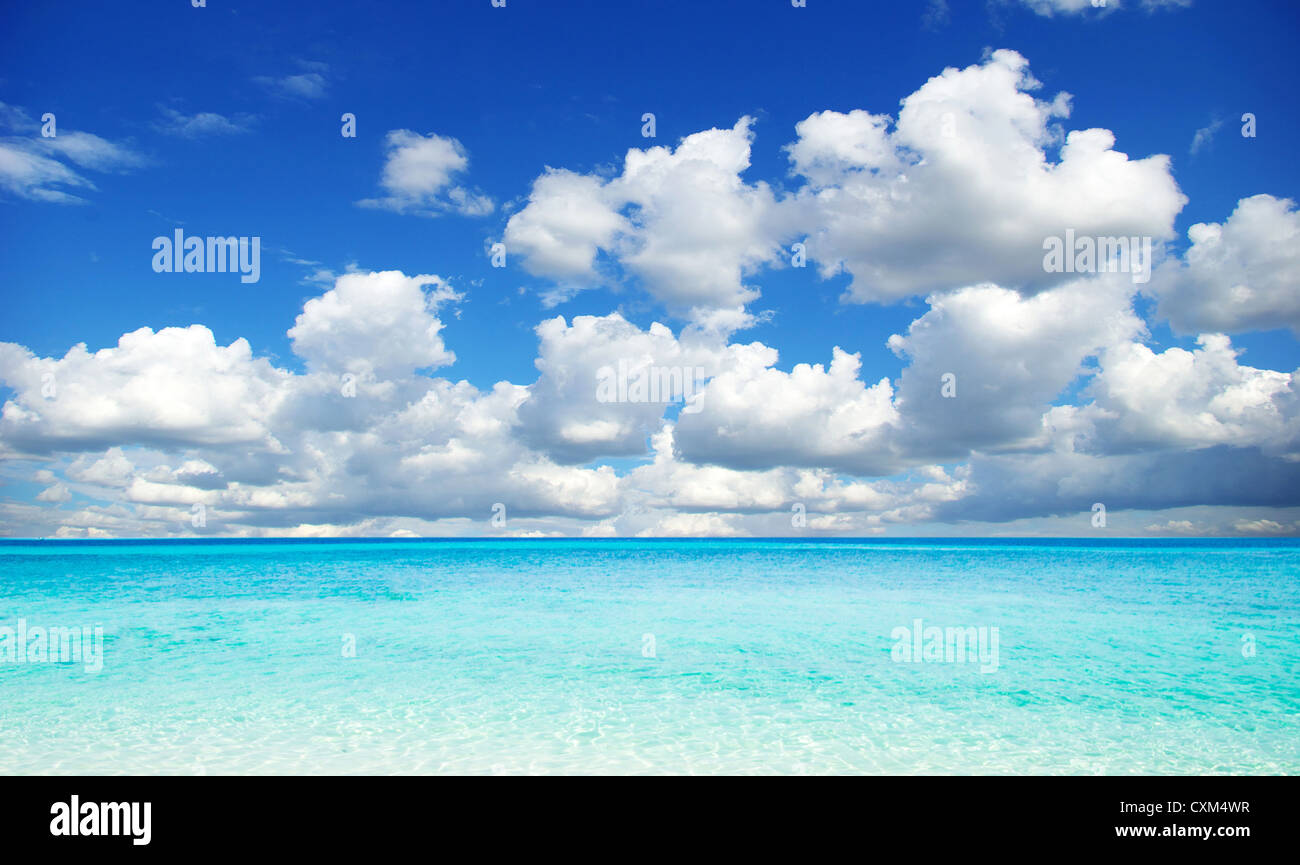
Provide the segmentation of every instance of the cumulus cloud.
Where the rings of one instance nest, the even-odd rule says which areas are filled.
[[[548,277],[571,286],[588,287],[597,282],[596,259],[600,249],[612,249],[615,237],[630,231],[631,225],[607,199],[601,178],[549,168],[533,185],[525,207],[509,219],[505,235],[506,244],[524,254],[524,268],[534,275]]]
[[[1095,401],[1082,408],[1066,406],[1053,409],[1044,422],[1070,434],[1077,449],[1110,453],[1173,448],[1196,449],[1220,445],[1260,448],[1263,452],[1292,459],[1300,458],[1300,415],[1294,374],[1255,368],[1239,364],[1227,335],[1205,333],[1198,338],[1198,348],[1190,351],[1175,347],[1159,353],[1140,343],[1122,342],[1107,348],[1101,368],[1086,391]]]
[[[1028,61],[1015,51],[998,50],[980,65],[946,70],[903,100],[898,119],[858,111],[817,113],[796,125],[798,138],[788,149],[793,172],[808,182],[794,202],[808,235],[808,250],[827,278],[843,271],[853,275],[845,300],[881,302],[984,282],[1034,292],[1069,279],[1069,275],[1044,272],[1044,241],[1072,229],[1077,236],[1171,238],[1174,218],[1187,201],[1173,180],[1167,156],[1134,159],[1114,149],[1115,137],[1108,129],[1075,130],[1063,135],[1058,123],[1069,115],[1070,97],[1062,92],[1050,100],[1035,99],[1032,92],[1042,87],[1029,72]]]
[[[459,184],[457,178],[468,170],[469,160],[467,151],[457,139],[431,133],[424,135],[404,129],[390,131],[385,138],[385,161],[380,182],[386,196],[364,200],[357,202],[362,207],[390,210],[399,213],[433,216],[446,212],[456,212],[467,215],[485,215],[496,207],[488,196]]]
[[[437,275],[408,276],[396,271],[373,273],[348,273],[338,277],[333,287],[321,296],[309,300],[288,333],[296,354],[308,362],[309,368],[336,373],[348,372],[370,378],[386,378],[424,368],[435,368],[452,364],[456,356],[444,346],[440,333],[444,325],[436,314],[442,304],[461,299],[461,295]]]
[[[480,386],[451,376],[456,359],[442,317],[465,293],[441,276],[393,271],[329,273],[288,330],[293,363],[258,358],[243,338],[222,346],[205,326],[141,328],[96,351],[81,344],[54,358],[0,342],[0,471],[27,486],[29,501],[0,500],[4,532],[79,537],[195,533],[191,509],[202,507],[208,533],[289,536],[455,534],[717,535],[870,534],[927,524],[1087,517],[1094,502],[1142,513],[1139,532],[1293,533],[1300,499],[1300,414],[1294,373],[1246,366],[1228,333],[1300,320],[1295,304],[1297,212],[1292,202],[1263,195],[1242,200],[1225,223],[1192,226],[1188,252],[1161,264],[1148,290],[1177,330],[1196,334],[1195,343],[1153,348],[1129,274],[1045,274],[1043,239],[1061,234],[1168,238],[1183,201],[1164,157],[1128,158],[1105,129],[1063,131],[1069,97],[1042,99],[1021,55],[1003,50],[966,69],[947,69],[905,99],[897,118],[861,111],[812,113],[784,152],[798,185],[787,193],[751,177],[752,119],[687,136],[673,146],[629,150],[616,171],[545,170],[505,227],[504,242],[528,272],[550,282],[553,301],[603,283],[653,298],[670,318],[644,325],[623,312],[552,317],[537,323],[536,377]],[[752,321],[764,270],[783,266],[785,244],[803,239],[824,276],[848,272],[851,302],[923,298],[912,323],[888,340],[898,371],[864,373],[863,356],[828,343],[819,363],[783,364],[776,347],[732,338]],[[456,139],[399,130],[387,136],[382,198],[363,203],[406,213],[482,212],[493,205],[462,184],[469,159]],[[22,143],[29,198],[90,184],[76,172],[124,164],[76,136],[56,150]]]
[[[764,269],[783,266],[785,245],[801,240],[826,279],[846,271],[852,278],[845,300],[884,302],[987,282],[1034,293],[1071,278],[1044,270],[1044,243],[1050,237],[1149,237],[1157,249],[1173,235],[1173,220],[1185,203],[1164,155],[1133,159],[1114,149],[1115,137],[1106,129],[1062,130],[1071,97],[1034,98],[1040,87],[1020,53],[999,49],[980,64],[944,70],[904,100],[897,118],[862,110],[817,112],[796,125],[796,140],[786,147],[792,174],[803,183],[796,192],[779,197],[767,183],[743,178],[750,166],[754,121],[746,116],[730,129],[713,129],[687,136],[676,146],[628,150],[621,173],[610,177],[552,168],[536,180],[526,205],[506,224],[506,246],[523,256],[525,270],[561,285],[560,299],[589,286],[627,281],[641,286],[672,314],[693,321],[731,310],[736,328],[751,323],[742,311],[761,295],[756,280]]]
[[[1064,450],[1022,455],[980,455],[971,461],[969,469],[969,495],[936,508],[932,516],[942,520],[999,522],[1048,515],[1074,515],[1081,530],[1089,529],[1092,504],[1103,503],[1111,513],[1126,510],[1161,510],[1213,503],[1216,507],[1249,506],[1260,508],[1295,507],[1298,503],[1295,491],[1300,483],[1300,463],[1273,458],[1254,448],[1238,448],[1222,445],[1190,451],[1169,450],[1141,453],[1106,455]]]
[[[605,316],[578,316],[570,323],[560,316],[542,322],[536,329],[540,344],[535,364],[540,374],[519,409],[520,435],[532,446],[563,462],[580,463],[600,457],[645,455],[647,436],[659,428],[662,417],[674,406],[689,412],[699,410],[699,402],[693,399],[708,378],[717,374],[739,349],[697,329],[686,329],[679,339],[668,327],[656,322],[644,331],[616,313]]]
[[[1159,300],[1159,312],[1178,332],[1221,331],[1230,333],[1286,327],[1300,335],[1300,212],[1293,201],[1262,194],[1240,200],[1224,223],[1197,223],[1187,231],[1191,244],[1180,260],[1169,260],[1158,270],[1150,288]]]
[[[454,358],[441,341],[437,307],[460,296],[442,278],[387,272],[345,274],[325,294],[306,303],[289,336],[307,371],[296,374],[253,356],[245,339],[221,347],[206,327],[140,329],[122,337],[117,346],[93,352],[79,344],[61,358],[40,358],[21,346],[0,342],[0,382],[14,391],[0,412],[0,451],[10,457],[64,459],[62,484],[114,503],[46,515],[37,534],[55,534],[61,526],[74,535],[192,533],[190,507],[202,503],[210,529],[218,533],[334,532],[361,525],[373,533],[383,520],[460,520],[485,530],[496,502],[508,503],[511,519],[541,515],[578,519],[604,519],[616,512],[620,482],[612,468],[587,469],[560,465],[520,441],[515,432],[527,388],[502,382],[489,390],[426,375]],[[42,502],[65,498],[53,489]],[[37,520],[31,512],[19,510],[21,520]]]
[[[1145,328],[1130,305],[1133,287],[1124,276],[1087,277],[1028,297],[995,285],[980,285],[930,297],[930,310],[911,323],[907,333],[892,336],[888,346],[910,362],[898,380],[898,406],[905,422],[897,437],[900,444],[912,457],[930,459],[962,459],[973,450],[1006,450],[1039,447],[1043,442],[1042,416],[1056,398],[1086,370],[1086,362],[1111,346],[1140,336]]]
[[[651,463],[631,471],[626,478],[624,512],[613,522],[623,534],[664,534],[681,522],[664,524],[664,518],[674,514],[729,515],[728,531],[758,535],[789,535],[792,529],[815,534],[874,534],[896,525],[928,519],[941,504],[962,498],[968,487],[962,470],[950,474],[939,465],[919,466],[913,478],[862,480],[841,477],[831,470],[788,467],[746,470],[689,462],[674,443],[676,429],[668,423],[652,437],[654,457]]]
[[[747,534],[736,526],[732,518],[726,515],[694,513],[675,513],[662,516],[656,524],[637,533],[637,537],[735,537]]]
[[[135,466],[121,448],[115,446],[108,449],[101,454],[83,454],[75,459],[65,471],[66,476],[72,480],[103,487],[125,487],[129,482]]]
[[[701,329],[640,328],[618,315],[549,319],[538,326],[538,380],[527,386],[501,381],[488,391],[429,374],[450,359],[436,312],[459,293],[440,277],[385,272],[345,274],[327,293],[306,303],[289,336],[306,369],[296,374],[253,356],[243,340],[221,347],[202,326],[136,331],[96,353],[77,345],[62,358],[39,358],[20,346],[0,344],[0,380],[15,392],[0,412],[0,446],[10,458],[45,459],[35,503],[4,508],[11,531],[63,536],[192,533],[191,508],[204,506],[209,532],[235,534],[488,533],[494,507],[504,504],[510,533],[771,535],[790,533],[791,519],[811,534],[869,534],[929,521],[1006,520],[1086,512],[1096,500],[1116,509],[1163,509],[1205,504],[1292,508],[1300,467],[1293,375],[1242,366],[1226,336],[1205,335],[1196,351],[1148,349],[1132,309],[1132,283],[1106,276],[1084,279],[1027,297],[990,284],[931,296],[928,310],[890,343],[908,364],[898,380],[863,381],[858,356],[834,349],[830,364],[799,364],[784,372],[773,349],[760,343],[734,344]],[[600,367],[625,366],[704,367],[707,383],[694,405],[593,400]],[[610,465],[583,467],[599,455],[647,455],[650,460],[619,475]],[[939,369],[958,372],[956,395],[925,401],[940,392]],[[1083,378],[1074,402],[1053,405],[1058,391]],[[100,504],[69,506],[76,494]]]
[[[762,182],[748,184],[740,177],[750,166],[753,118],[744,117],[730,129],[713,129],[687,136],[674,148],[660,146],[628,150],[621,173],[609,179],[550,169],[535,182],[526,206],[510,218],[505,233],[506,247],[523,255],[525,268],[531,273],[555,280],[577,290],[616,276],[615,272],[602,272],[598,255],[602,253],[673,313],[697,321],[718,310],[738,310],[758,296],[758,290],[747,283],[747,277],[778,258],[782,216],[770,187]]]
[[[797,364],[787,373],[775,368],[778,352],[756,342],[737,351],[735,364],[712,379],[701,397],[701,411],[680,418],[676,437],[683,456],[691,460],[740,468],[756,468],[776,465],[828,466],[857,474],[888,474],[896,461],[890,448],[889,433],[900,420],[892,401],[893,391],[888,378],[869,385],[859,379],[860,357],[834,348],[831,364]]]
[[[66,486],[62,484],[56,483],[45,489],[36,496],[36,501],[55,504],[60,504],[69,501],[72,497],[70,492]]]
[[[0,379],[17,392],[0,410],[0,440],[16,450],[37,453],[107,447],[125,440],[153,444],[199,444],[260,443],[275,448],[268,421],[283,396],[281,386],[288,374],[253,356],[248,342],[241,338],[224,347],[217,344],[210,329],[195,324],[187,328],[139,329],[122,336],[116,347],[90,352],[83,343],[73,347],[61,358],[39,358],[21,346],[0,342]]]
[[[629,476],[629,487],[645,496],[645,503],[653,508],[671,511],[715,512],[719,511],[746,512],[771,511],[786,508],[794,497],[793,491],[799,476],[786,468],[771,468],[760,471],[744,471],[712,465],[700,465],[680,458],[675,445],[676,432],[672,424],[666,424],[652,436],[654,457],[651,464],[637,468]]]
[[[1089,402],[1055,406],[1042,416],[1045,445],[1038,453],[975,454],[970,461],[970,496],[937,510],[938,516],[980,520],[1007,520],[1047,514],[1086,514],[1096,501],[1111,509],[1159,510],[1197,505],[1295,507],[1300,481],[1300,409],[1294,375],[1240,365],[1226,335],[1205,334],[1193,352],[1174,347],[1158,353],[1137,342],[1120,341],[1102,351],[1100,365],[1081,395]]]
[[[700,399],[700,412],[680,417],[676,434],[677,446],[687,459],[737,468],[758,468],[776,465],[823,467],[857,475],[888,475],[921,462],[968,459],[972,452],[1040,449],[1048,444],[1042,417],[1065,388],[1089,372],[1088,360],[1145,332],[1131,306],[1132,284],[1122,277],[1085,278],[1029,297],[995,285],[979,285],[929,297],[930,309],[887,343],[907,364],[896,380],[862,381],[859,357],[834,349],[830,366],[798,364],[788,374],[776,368],[777,352],[760,344],[732,348],[733,362],[711,379]]]

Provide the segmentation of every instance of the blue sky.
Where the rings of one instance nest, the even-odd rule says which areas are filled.
[[[1061,131],[1104,128],[1132,161],[1167,153],[1168,175],[1188,201],[1174,213],[1165,247],[1173,259],[1187,251],[1190,225],[1225,222],[1243,198],[1297,198],[1294,44],[1300,12],[1285,2],[1128,4],[1072,12],[1070,0],[872,3],[810,0],[806,9],[778,1],[674,0],[609,2],[407,3],[234,3],[212,0],[202,9],[177,0],[120,7],[9,6],[1,14],[0,101],[6,106],[4,140],[23,153],[40,146],[31,123],[51,111],[61,135],[93,134],[99,161],[52,155],[83,182],[53,187],[77,195],[79,203],[51,202],[14,180],[0,187],[3,305],[0,340],[57,360],[78,342],[97,352],[139,328],[207,326],[221,347],[242,337],[277,369],[305,376],[313,371],[286,334],[308,302],[346,271],[439,275],[462,296],[438,308],[439,336],[456,360],[424,375],[468,382],[483,393],[504,380],[525,388],[538,379],[539,321],[619,313],[640,331],[659,321],[677,333],[692,320],[608,250],[596,262],[602,278],[563,303],[550,303],[558,281],[530,257],[537,250],[509,248],[509,267],[491,268],[488,254],[548,166],[607,180],[618,175],[629,148],[674,147],[685,137],[752,118],[749,166],[738,175],[743,184],[766,184],[776,201],[796,196],[810,181],[793,172],[789,151],[798,123],[816,112],[899,115],[900,102],[943,71],[985,65],[996,48],[1018,52],[1040,85],[1033,97],[1073,96]],[[842,301],[853,275],[767,264],[745,267],[744,285],[760,292],[745,308],[756,319],[726,335],[732,345],[760,342],[780,355],[771,368],[788,374],[796,364],[830,364],[833,346],[861,356],[860,381],[898,380],[905,362],[885,344],[928,310],[925,291],[861,303]],[[4,451],[10,534],[89,524],[72,516],[86,508],[137,508],[139,501],[64,474],[79,457],[151,447],[147,417],[77,441],[10,440]],[[493,202],[489,214],[445,208],[433,216],[357,204],[381,196],[389,131],[456,140],[469,162],[451,181]],[[153,273],[151,242],[179,227],[191,235],[259,236],[262,244],[261,280],[249,286],[230,274]],[[1230,338],[1240,364],[1288,375],[1300,362],[1285,303],[1270,328],[1235,327]],[[414,504],[385,516],[369,504],[330,514],[313,506],[301,524],[426,531],[446,517]],[[576,531],[591,522],[639,531],[625,503],[597,509],[527,505],[539,531]],[[922,465],[966,466],[965,454],[1007,451],[982,439],[925,463],[910,458],[855,475],[856,461],[824,466],[838,478],[907,478]],[[1173,329],[1152,296],[1130,298],[1148,331],[1139,341],[1154,351],[1195,348],[1202,327]],[[668,518],[687,512],[703,534],[720,525],[768,534],[753,504],[734,508],[662,507]],[[228,472],[199,437],[170,440],[136,468],[203,460],[224,478]],[[1107,455],[1236,447],[1226,432],[1196,441],[1180,433],[1175,442],[1138,437]],[[1243,516],[1205,494],[1188,492],[1167,499],[1199,510],[1189,522],[1213,533]],[[106,531],[151,532],[190,527],[190,498],[154,502],[186,517],[137,516]],[[1278,431],[1250,443],[1283,462],[1294,452],[1289,404],[1279,403]],[[613,449],[577,464],[624,474],[651,458]],[[919,511],[896,527],[952,531],[963,515]],[[1087,376],[1071,380],[1040,408],[1087,402]],[[816,468],[816,458],[755,458],[729,468]],[[1058,531],[1059,505],[1021,516],[1026,531]],[[1291,527],[1296,514],[1273,498],[1267,511],[1244,516]],[[25,510],[53,482],[70,492],[49,496],[54,517]],[[24,386],[13,373],[0,394],[22,403]],[[344,112],[357,115],[357,138],[339,135]],[[656,139],[641,136],[644,112],[656,115]],[[524,433],[532,458],[558,458]],[[1257,136],[1240,134],[1245,111],[1257,116]],[[868,511],[826,525],[865,527]],[[232,516],[226,530],[269,524]],[[1060,159],[1060,140],[1043,145],[1048,161]],[[973,269],[970,284],[998,281]]]

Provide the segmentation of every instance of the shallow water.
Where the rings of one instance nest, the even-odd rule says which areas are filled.
[[[0,773],[597,773],[1296,773],[1300,765],[1300,544],[1265,542],[869,541],[523,541],[0,543],[0,627],[103,627],[103,667],[96,673],[81,663],[7,662],[0,652]],[[897,630],[918,619],[927,627],[997,629],[996,666],[971,660],[896,661]],[[355,637],[356,657],[345,657],[345,636]]]

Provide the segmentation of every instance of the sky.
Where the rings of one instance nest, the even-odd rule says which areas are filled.
[[[4,4],[0,26],[0,535],[27,537],[286,536],[1263,536],[1300,534],[1300,285],[1295,44],[1300,8],[1282,0],[919,0],[915,2],[686,0],[310,3],[157,0],[132,7]],[[246,258],[217,258],[230,237]]]

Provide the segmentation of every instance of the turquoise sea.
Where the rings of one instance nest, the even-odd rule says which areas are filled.
[[[0,773],[1300,773],[1300,544],[1294,541],[895,540],[891,541],[688,540],[0,542],[0,629],[37,628],[102,628],[103,666],[0,655]],[[937,650],[902,659],[933,626],[984,638],[984,664]]]

